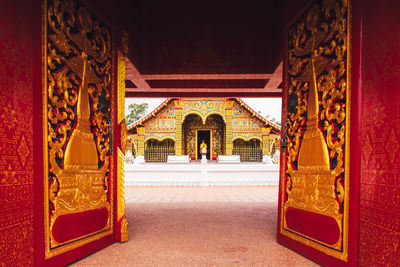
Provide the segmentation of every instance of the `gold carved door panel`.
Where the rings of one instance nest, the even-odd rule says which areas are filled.
[[[284,149],[282,155],[280,205],[280,215],[278,240],[285,239],[284,245],[295,248],[299,243],[337,259],[346,262],[348,257],[348,229],[349,139],[349,122],[350,98],[349,71],[349,5],[347,1],[333,0],[321,0],[313,3],[288,29],[288,36],[285,79],[286,80],[284,98],[285,104],[284,113],[286,117],[282,142]]]
[[[46,0],[44,4],[43,17],[43,66],[44,70],[43,89],[44,166],[45,173],[44,177],[45,257],[50,258],[94,241],[113,233],[113,207],[112,142],[112,125],[111,98],[113,55],[110,29],[104,24],[86,7],[77,1]]]

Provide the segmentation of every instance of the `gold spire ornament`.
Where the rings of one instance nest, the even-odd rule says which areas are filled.
[[[70,140],[67,145],[65,153],[64,166],[64,170],[71,170],[75,169],[88,170],[98,170],[98,161],[97,150],[93,134],[91,133],[89,120],[90,116],[89,101],[88,88],[86,75],[87,63],[87,55],[82,51],[83,70],[82,77],[82,82],[78,98],[77,107],[77,126],[73,131]]]

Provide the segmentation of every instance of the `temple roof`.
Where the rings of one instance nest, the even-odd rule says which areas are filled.
[[[174,100],[178,99],[176,98],[168,98],[151,112],[145,116],[133,123],[127,126],[128,133],[129,132],[134,132],[137,126],[143,125],[144,124],[148,121],[153,118]],[[238,105],[242,107],[248,112],[255,118],[256,118],[264,124],[264,126],[271,126],[276,132],[280,132],[281,128],[282,127],[278,125],[273,123],[262,116],[255,111],[241,99],[239,98],[229,98],[234,101],[238,104]]]

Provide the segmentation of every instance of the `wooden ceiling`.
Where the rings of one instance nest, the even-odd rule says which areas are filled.
[[[282,90],[280,86],[282,81],[282,62],[272,74],[164,74],[142,75],[127,57],[126,60],[127,65],[126,74],[126,97],[133,97],[153,96],[162,97],[173,97],[185,95],[185,93],[189,93],[188,95],[195,97],[220,97],[224,96],[229,97],[280,97]]]
[[[130,36],[130,52],[127,58],[126,94],[128,97],[159,96],[171,97],[187,95],[193,96],[260,97],[270,96],[275,97],[281,96],[283,45],[283,9],[285,1],[260,0],[230,1],[205,0],[197,1],[117,0],[111,8],[104,2],[94,1],[97,6],[102,5],[117,18],[118,27],[126,30]]]

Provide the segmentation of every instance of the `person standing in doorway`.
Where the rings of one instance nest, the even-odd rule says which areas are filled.
[[[207,145],[203,139],[202,142],[200,145],[200,150],[202,157],[206,156],[207,152]]]

